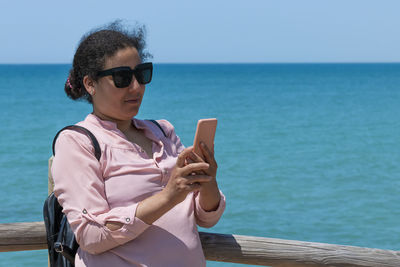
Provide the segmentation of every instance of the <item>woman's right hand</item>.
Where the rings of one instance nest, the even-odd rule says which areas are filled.
[[[188,163],[188,160],[193,152],[193,147],[188,147],[182,151],[179,155],[175,166],[171,174],[171,176],[163,192],[170,201],[175,205],[183,201],[190,192],[197,191],[201,189],[202,183],[208,182],[214,179],[210,176],[205,174],[205,171],[209,169],[209,164],[204,162]]]
[[[193,162],[188,160],[194,148],[190,147],[182,151],[178,157],[176,164],[171,173],[171,176],[165,188],[160,192],[144,200],[139,203],[136,212],[136,216],[147,224],[151,224],[171,209],[184,200],[189,193],[201,189],[203,183],[210,182],[213,178],[204,172],[209,168],[209,164],[204,162]]]

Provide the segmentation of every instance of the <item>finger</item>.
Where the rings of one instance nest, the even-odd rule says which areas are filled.
[[[197,162],[204,162],[203,158],[202,158],[193,151],[189,156],[190,158],[190,160],[192,163]],[[198,174],[205,174],[205,171],[199,171]],[[194,174],[196,174],[195,172]]]
[[[189,154],[189,158],[194,162],[204,162],[204,160],[198,155],[193,151],[193,152]]]
[[[214,154],[207,146],[204,142],[200,142],[200,147],[202,151],[204,156],[205,156],[205,161],[209,163],[214,163],[215,161]]]
[[[202,185],[200,184],[202,183],[199,183],[195,182],[197,183],[188,184],[187,186],[187,190],[189,191],[193,191],[200,190]]]
[[[212,179],[212,177],[208,175],[190,175],[184,178],[188,179],[187,180],[188,185],[189,184],[198,183],[206,183],[211,181]]]
[[[182,176],[186,176],[192,173],[196,173],[200,171],[204,171],[208,169],[209,168],[209,164],[204,162],[199,162],[201,163],[192,163],[185,166],[180,169],[180,172]]]
[[[195,161],[190,158],[187,158],[185,162],[185,165],[192,164],[190,163],[195,163]]]
[[[192,150],[193,149],[189,147],[189,148],[184,149],[178,156],[176,164],[176,166],[181,168],[181,167],[185,166],[185,161],[189,154],[190,154]]]

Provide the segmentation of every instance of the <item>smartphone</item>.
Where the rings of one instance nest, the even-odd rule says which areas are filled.
[[[215,118],[211,118],[207,119],[200,119],[198,122],[193,145],[195,153],[204,159],[204,156],[200,147],[200,141],[204,142],[211,151],[214,152],[214,140],[217,124],[217,119]]]

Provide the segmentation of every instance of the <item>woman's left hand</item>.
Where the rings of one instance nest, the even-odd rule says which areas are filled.
[[[207,147],[205,143],[201,142],[200,141],[200,146],[204,159],[198,155],[197,155],[193,152],[190,157],[190,159],[194,162],[205,162],[209,164],[209,167],[207,171],[205,171],[206,174],[213,177],[213,181],[216,181],[216,177],[217,169],[218,168],[217,163],[214,157],[214,153]]]
[[[204,183],[203,184],[200,190],[200,204],[204,210],[209,211],[215,210],[218,206],[220,199],[220,194],[218,186],[216,179],[217,170],[218,166],[216,161],[214,157],[214,153],[202,142],[200,142],[200,146],[203,156],[204,156],[204,160],[198,155],[192,152],[189,159],[193,162],[205,162],[209,164],[209,168],[203,172],[213,178],[209,181]]]

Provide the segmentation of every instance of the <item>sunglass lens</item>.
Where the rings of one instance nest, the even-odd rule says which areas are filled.
[[[135,76],[137,80],[140,84],[147,84],[151,82],[152,74],[152,69],[150,68],[145,68],[147,69],[142,69],[136,72],[135,75]]]
[[[113,74],[113,78],[115,86],[119,88],[124,88],[129,86],[132,80],[132,75],[131,71],[127,70],[119,70]]]

